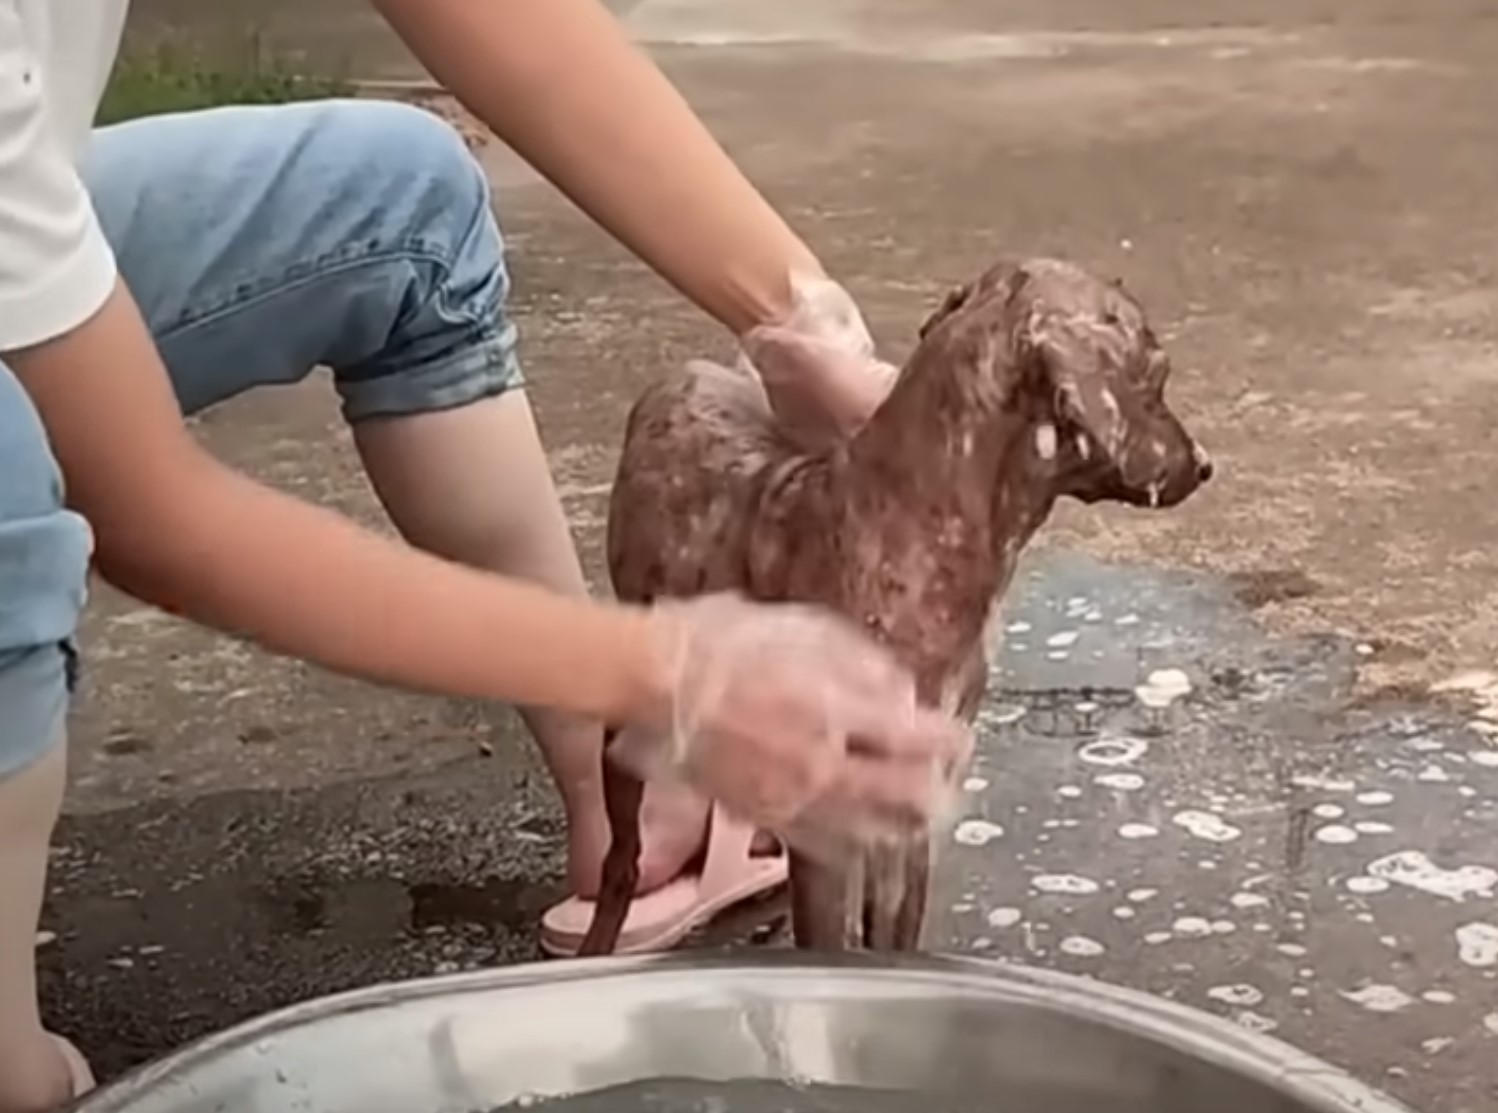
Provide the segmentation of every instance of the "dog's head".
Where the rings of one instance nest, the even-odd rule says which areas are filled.
[[[987,302],[982,316],[990,328],[998,328],[1008,358],[991,361],[1005,381],[995,384],[1003,409],[1024,417],[1033,430],[1035,456],[1056,481],[1056,491],[1088,502],[1111,500],[1145,507],[1168,507],[1181,502],[1212,476],[1211,459],[1172,413],[1164,397],[1172,365],[1149,326],[1141,307],[1118,282],[1108,283],[1067,262],[1043,259],[993,268],[968,287],[954,292],[921,331],[923,336],[942,321]]]

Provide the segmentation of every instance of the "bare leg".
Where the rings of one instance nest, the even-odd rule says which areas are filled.
[[[455,409],[395,418],[368,419],[354,425],[356,442],[374,486],[393,521],[411,543],[456,561],[530,579],[567,594],[584,595],[587,588],[526,395],[519,389]],[[609,836],[602,781],[602,730],[599,724],[555,712],[531,709],[522,711],[563,797],[569,829],[569,876],[578,896],[596,895]],[[704,843],[708,808],[697,798],[652,786],[646,805],[644,839],[639,862],[639,885],[647,890],[675,877]]]
[[[66,767],[66,745],[60,739],[38,760],[0,782],[0,1113],[43,1113],[66,1104],[74,1094],[69,1069],[54,1039],[44,1031],[39,1017],[35,971],[35,942],[44,891],[50,837],[61,806]]]

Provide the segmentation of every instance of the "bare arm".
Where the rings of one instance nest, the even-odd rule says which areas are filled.
[[[125,591],[192,619],[254,638],[269,648],[367,678],[434,692],[557,707],[617,720],[635,717],[655,700],[657,684],[645,618],[637,612],[574,600],[439,560],[238,475],[201,449],[184,426],[164,368],[129,294],[118,284],[100,312],[57,339],[3,355],[39,408],[68,483],[68,498],[95,528],[100,572]]]
[[[821,274],[816,258],[734,165],[660,71],[628,39],[622,27],[597,0],[374,0],[375,4],[424,65],[498,135],[633,252],[736,335],[786,314],[792,271]]]

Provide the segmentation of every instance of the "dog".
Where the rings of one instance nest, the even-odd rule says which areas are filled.
[[[646,388],[630,412],[609,511],[608,562],[617,597],[634,603],[731,590],[755,599],[823,604],[861,623],[914,673],[919,700],[971,723],[989,677],[984,634],[1026,545],[1062,496],[1155,509],[1177,506],[1211,477],[1213,462],[1165,404],[1171,365],[1139,305],[1120,282],[1107,282],[1066,261],[1001,261],[950,295],[919,329],[919,341],[885,401],[861,431],[815,451],[798,445],[778,425],[759,379],[746,372],[697,363]],[[790,851],[792,925],[796,947],[814,950],[912,951],[918,948],[929,884],[928,836],[901,845],[874,845],[850,864]],[[642,786],[605,758],[605,789],[612,838],[597,909],[580,953],[605,955],[614,949],[636,885]]]

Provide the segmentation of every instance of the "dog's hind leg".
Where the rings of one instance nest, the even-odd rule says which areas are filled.
[[[581,957],[611,954],[617,946],[638,883],[641,846],[640,816],[644,790],[642,781],[614,765],[607,757],[607,750],[617,732],[609,730],[604,739],[603,780],[606,812],[610,830],[611,842],[603,864],[600,889],[593,918],[578,953]]]

